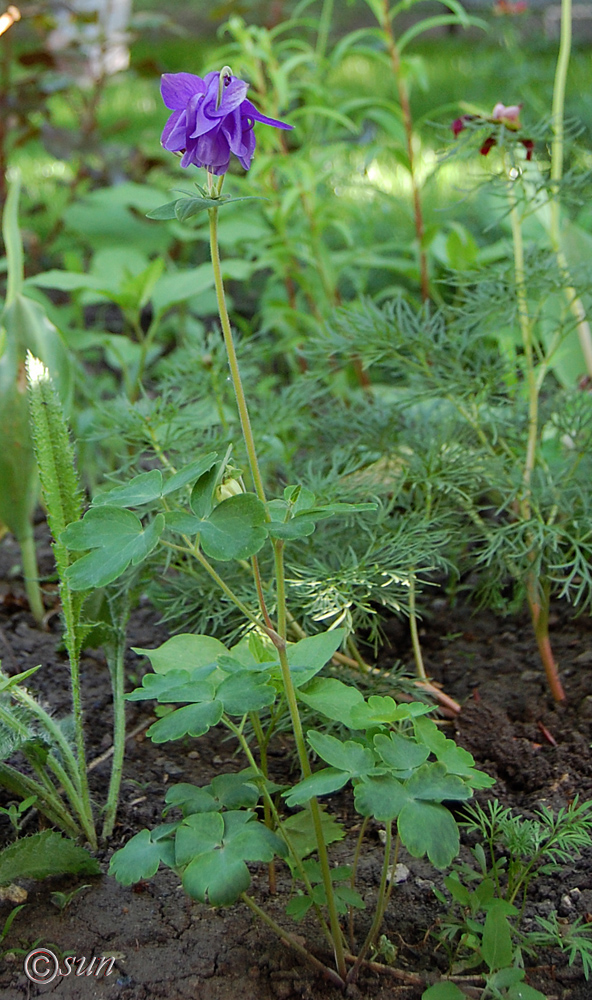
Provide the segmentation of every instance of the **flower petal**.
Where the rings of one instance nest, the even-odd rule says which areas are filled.
[[[273,119],[263,115],[256,108],[247,98],[242,102],[241,109],[241,114],[248,116],[256,121],[282,129],[289,130],[293,129],[293,126],[279,120]]]
[[[161,94],[166,107],[178,111],[184,110],[191,97],[198,93],[204,93],[206,89],[204,81],[199,76],[182,72],[175,74],[164,74],[161,78]]]
[[[175,111],[169,118],[163,130],[161,137],[161,143],[164,148],[173,152],[177,152],[185,148],[186,142],[186,115],[184,111]]]

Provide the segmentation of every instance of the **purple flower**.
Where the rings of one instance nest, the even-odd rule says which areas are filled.
[[[220,72],[209,72],[204,78],[188,73],[166,74],[162,76],[161,93],[165,105],[173,111],[164,128],[161,139],[162,146],[171,152],[182,153],[181,167],[193,165],[206,168],[211,174],[222,175],[228,170],[231,152],[236,155],[245,169],[249,169],[256,144],[253,128],[255,120],[282,129],[292,129],[289,124],[262,115],[246,97],[248,84],[230,74],[229,70],[225,69]]]

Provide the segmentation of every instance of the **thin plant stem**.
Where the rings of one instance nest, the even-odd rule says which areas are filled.
[[[369,932],[353,966],[347,976],[347,982],[355,982],[362,963],[368,951],[374,943],[379,932],[383,921],[387,900],[388,879],[391,859],[392,843],[392,820],[386,824],[386,835],[383,865],[378,893],[378,898],[373,920]]]
[[[423,660],[417,625],[415,598],[415,574],[413,570],[409,573],[409,619],[412,644],[417,674],[420,679],[427,681],[427,676]]]
[[[519,328],[521,332],[526,369],[528,400],[528,425],[527,444],[522,479],[522,496],[520,500],[520,515],[526,523],[531,519],[531,480],[535,468],[538,437],[538,404],[543,375],[537,376],[535,369],[531,320],[529,315],[525,277],[524,256],[521,222],[513,182],[508,180],[508,195],[513,241]],[[526,584],[527,598],[539,651],[549,686],[555,701],[559,703],[565,701],[565,695],[553,655],[548,632],[548,595],[541,594],[541,583],[533,568],[527,575]],[[541,366],[544,374],[546,366],[543,360]],[[531,562],[535,560],[535,553],[531,552]]]
[[[111,676],[113,703],[113,756],[109,786],[103,821],[102,834],[103,839],[108,839],[112,834],[115,822],[121,786],[126,737],[124,653],[125,649],[124,636],[118,633],[115,639]]]
[[[424,224],[420,190],[417,178],[413,145],[413,123],[407,87],[401,71],[400,53],[396,41],[389,9],[389,0],[382,0],[382,11],[381,26],[386,38],[387,47],[396,82],[406,138],[407,152],[412,193],[415,226],[418,245],[420,272],[420,280],[422,299],[426,302],[430,297],[430,288],[427,261],[424,245],[425,228]]]
[[[365,833],[368,826],[370,817],[365,817],[361,825],[359,834],[357,839],[352,866],[352,871],[350,881],[350,886],[353,891],[355,889],[357,870],[361,853]],[[348,915],[348,920],[349,942],[351,951],[355,952],[354,921],[354,908],[350,905]]]
[[[40,585],[34,538],[32,532],[18,540],[21,552],[25,588],[31,611],[38,625],[43,625],[45,613]]]
[[[208,209],[210,224],[210,244],[215,283],[216,295],[223,336],[228,358],[232,381],[234,390],[252,477],[256,493],[261,501],[266,505],[266,497],[257,457],[255,444],[246,400],[244,392],[225,299],[218,243],[218,207]]]
[[[242,893],[240,897],[253,912],[285,943],[301,955],[331,982],[340,989],[344,989],[345,983],[343,978],[321,962],[298,941],[276,923],[270,915],[260,908],[248,894]]]

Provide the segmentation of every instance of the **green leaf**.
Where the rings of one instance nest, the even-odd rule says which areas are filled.
[[[517,912],[513,906],[502,900],[496,900],[488,907],[483,933],[481,951],[484,960],[492,972],[511,965],[513,954],[512,937],[511,928],[506,916]]]
[[[197,668],[215,664],[218,656],[222,654],[228,654],[228,648],[216,638],[201,634],[182,633],[174,636],[156,649],[146,649],[138,647],[131,647],[136,654],[147,656],[155,673],[163,674],[175,669],[185,669],[192,672]]]
[[[188,536],[190,537],[199,533],[201,529],[203,522],[194,516],[183,511],[166,511],[164,515],[166,527],[173,532]]]
[[[209,787],[215,800],[220,806],[230,810],[254,808],[259,800],[260,792],[257,786],[249,780],[250,774],[248,769],[243,772],[218,775],[212,781]]]
[[[406,784],[407,790],[415,799],[439,802],[446,800],[465,800],[472,797],[472,789],[457,776],[453,774],[448,774],[444,763],[425,763],[415,770]]]
[[[61,535],[61,540],[72,551],[94,550],[74,562],[66,571],[66,577],[72,590],[84,590],[102,587],[118,578],[130,564],[137,565],[154,549],[165,526],[164,516],[160,513],[144,528],[138,517],[132,512],[124,508],[106,506],[89,509],[81,521],[71,523]]]
[[[441,982],[431,986],[425,991],[422,994],[421,1000],[466,1000],[466,994],[461,991],[455,984],[448,982]]]
[[[186,706],[166,715],[147,729],[147,734],[156,744],[179,739],[185,736],[199,737],[203,735],[220,721],[223,713],[223,706],[221,701],[215,700],[214,701]]]
[[[396,770],[405,772],[415,769],[425,762],[430,752],[428,747],[421,746],[409,737],[392,733],[388,736],[377,734],[374,738],[374,745],[381,758],[389,765]]]
[[[191,463],[171,476],[164,484],[162,495],[167,496],[173,492],[189,484],[198,480],[202,475],[210,470],[214,464],[217,458],[217,452],[211,452]]]
[[[271,861],[275,854],[285,855],[285,846],[281,840],[250,813],[232,811],[224,814],[212,814],[194,815],[187,818],[177,832],[177,840],[182,842],[177,855],[177,864],[183,864],[190,859],[183,875],[183,887],[192,897],[215,906],[231,905],[250,884],[250,875],[245,861]],[[184,831],[183,826],[193,828]]]
[[[508,992],[508,1000],[547,1000],[546,996],[539,991],[524,983],[518,983],[509,987]]]
[[[229,676],[217,689],[216,697],[223,702],[225,712],[230,715],[242,716],[249,712],[256,712],[272,704],[276,698],[276,690],[269,682],[269,676],[249,671],[240,671]]]
[[[177,829],[175,840],[175,861],[177,866],[185,866],[197,856],[212,850],[221,844],[224,832],[224,819],[219,811],[208,811],[190,814]]]
[[[130,885],[142,880],[151,878],[157,871],[161,861],[169,865],[173,862],[171,841],[157,839],[154,835],[156,831],[149,831],[144,829],[129,840],[123,848],[115,852],[111,859],[109,870],[109,874],[114,876],[119,883],[125,885]]]
[[[342,723],[350,728],[357,728],[352,722],[352,710],[355,706],[364,705],[363,695],[357,689],[334,678],[316,677],[304,687],[298,690],[298,698],[314,710],[328,718]]]
[[[315,522],[304,518],[293,518],[285,523],[279,522],[274,522],[268,523],[267,528],[268,532],[271,536],[288,540],[300,538],[308,536],[315,532]]]
[[[458,853],[460,843],[458,827],[450,811],[440,804],[417,800],[412,800],[405,804],[398,817],[398,831],[403,844],[414,857],[421,857],[426,854],[435,867],[443,869],[449,866]]]
[[[179,783],[169,788],[165,796],[165,816],[172,808],[181,808],[184,817],[194,814],[199,813],[220,811],[222,807],[221,803],[215,799],[208,787],[200,787],[187,783]]]
[[[380,775],[368,778],[356,785],[354,792],[356,810],[363,816],[374,816],[378,821],[387,822],[397,817],[403,807],[409,799],[406,789],[402,783],[390,775]]]
[[[93,498],[92,505],[95,507],[105,505],[124,508],[140,506],[158,499],[162,493],[162,475],[159,470],[155,469],[138,475],[126,484],[102,493]]]
[[[202,521],[200,536],[204,552],[212,558],[221,561],[228,561],[234,559],[246,559],[258,552],[264,543],[267,536],[265,508],[262,502],[253,494],[246,493],[230,497],[215,507],[207,520]]]
[[[161,704],[186,702],[191,703],[196,703],[214,700],[215,692],[215,683],[211,676],[216,669],[213,664],[192,671],[180,670],[172,670],[164,674],[146,674],[142,681],[142,685],[125,697],[130,701],[140,701],[154,698]]]
[[[171,220],[176,218],[176,210],[177,200],[175,200],[152,210],[146,214],[146,218],[154,220]]]
[[[340,789],[350,780],[351,775],[347,772],[333,767],[329,767],[321,770],[304,779],[284,794],[286,798],[287,805],[291,808],[297,805],[303,805],[309,802],[311,798],[331,793]]]
[[[469,906],[470,904],[471,895],[468,889],[461,883],[457,874],[454,873],[444,879],[444,884],[445,886],[451,894],[454,900],[464,907]]]
[[[319,757],[332,766],[348,772],[351,777],[356,777],[366,775],[374,768],[374,755],[370,749],[354,741],[343,741],[331,736],[310,730],[307,734],[308,742]]]
[[[410,705],[398,705],[391,696],[370,696],[368,701],[355,706],[352,710],[351,717],[355,728],[364,729],[405,719],[410,717]],[[432,710],[427,706],[427,711]]]
[[[340,647],[346,635],[346,630],[342,628],[320,633],[311,637],[306,638],[288,647],[287,652],[288,660],[295,685],[299,687],[304,684],[317,674],[326,664]]]
[[[283,820],[282,824],[289,836],[292,847],[299,858],[303,859],[316,850],[317,846],[314,823],[309,809],[305,808],[299,812]],[[345,828],[339,823],[321,805],[321,823],[324,841],[327,846],[335,842],[341,841],[345,836]]]
[[[297,922],[301,921],[305,916],[313,904],[313,900],[308,895],[298,895],[293,897],[287,905],[285,911],[287,915]]]
[[[50,876],[66,874],[77,874],[100,875],[100,869],[96,860],[84,849],[71,840],[54,831],[44,831],[18,840],[0,851],[0,886],[9,885],[17,878],[43,879]]]
[[[200,520],[208,517],[212,510],[214,505],[213,495],[220,473],[220,463],[213,465],[198,478],[194,485],[191,493],[190,504],[192,511]]]
[[[472,788],[487,788],[495,784],[495,780],[474,767],[474,758],[470,753],[445,736],[438,728],[432,720],[423,718],[415,718],[414,723],[414,729],[418,741],[428,747],[451,774],[456,774],[467,779]]]

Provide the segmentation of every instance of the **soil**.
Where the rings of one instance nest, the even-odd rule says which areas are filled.
[[[241,904],[217,911],[186,898],[174,874],[167,870],[136,887],[124,888],[107,875],[77,879],[71,877],[24,883],[29,897],[1,946],[0,996],[11,1000],[55,994],[64,1000],[153,1000],[270,1000],[293,997],[337,999],[343,995],[309,969]],[[474,755],[477,765],[497,779],[493,790],[479,795],[481,801],[493,796],[527,815],[543,803],[556,810],[579,796],[592,799],[592,620],[561,605],[552,616],[552,641],[568,697],[567,706],[555,707],[546,688],[529,623],[525,616],[500,618],[438,596],[425,609],[421,638],[427,672],[463,705],[461,713],[445,730]],[[159,823],[167,784],[182,781],[205,785],[221,770],[239,770],[243,765],[217,729],[198,741],[153,745],[143,734],[150,721],[150,703],[128,704],[128,731],[142,730],[128,740],[121,808],[112,842],[98,856],[104,873],[111,854],[140,829]],[[425,987],[412,982],[416,973],[427,983],[446,970],[446,958],[431,934],[444,909],[433,893],[445,874],[403,852],[398,860],[408,867],[408,878],[395,888],[382,930],[398,951],[394,974],[366,970],[346,995],[371,1000],[419,1000]],[[0,542],[0,655],[4,672],[12,674],[43,663],[32,684],[58,717],[69,710],[67,661],[59,645],[59,615],[50,616],[47,632],[36,627],[27,607],[18,575],[19,550],[9,535]],[[591,850],[576,863],[533,884],[527,908],[527,920],[557,910],[563,920],[592,919],[592,854]],[[102,653],[90,652],[83,658],[82,677],[91,761],[110,748],[110,683]],[[42,986],[31,983],[23,972],[23,958],[34,947],[46,947],[61,955],[117,957],[113,973],[106,978],[67,976]],[[541,954],[527,979],[551,1000],[586,1000],[592,992],[579,965],[569,966],[564,954]],[[292,925],[283,912],[291,882],[279,865],[278,894],[270,897],[265,866],[253,867],[253,895],[288,930],[315,941],[312,924]],[[131,618],[129,646],[156,647],[168,637],[153,608],[144,600]],[[377,889],[382,857],[378,827],[370,828],[358,886],[370,913]],[[332,860],[345,863],[354,851],[358,822],[344,794],[331,798],[330,809],[348,828],[346,840],[330,849]],[[412,656],[406,624],[394,619],[386,624],[388,644],[381,653],[384,668],[399,659],[412,668]],[[109,772],[109,760],[91,769],[90,781],[98,802],[103,796]],[[51,902],[52,891],[68,892],[88,882],[62,913]],[[51,573],[51,554],[40,525],[40,572]],[[288,743],[273,760],[278,773],[286,774],[292,760]],[[125,665],[136,677],[143,662],[130,650]],[[0,817],[0,840],[10,840],[10,825]],[[0,931],[12,905],[0,902]],[[365,934],[368,917],[360,916],[356,927]],[[0,791],[0,805],[10,798]]]

